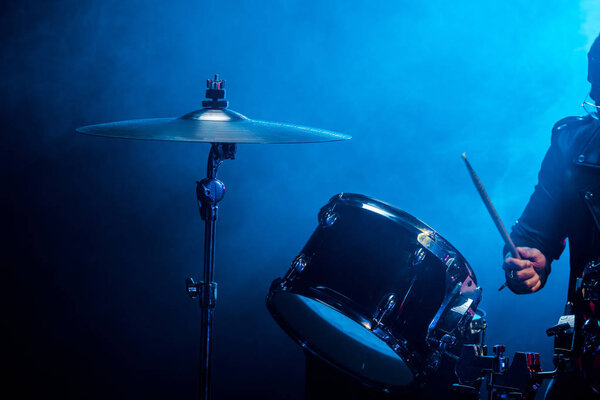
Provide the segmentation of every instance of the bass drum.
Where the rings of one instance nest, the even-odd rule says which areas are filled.
[[[273,280],[266,302],[268,309],[281,328],[307,351],[356,378],[364,384],[388,391],[412,390],[427,382],[437,368],[444,354],[459,355],[482,292],[472,270],[462,255],[435,231],[420,220],[390,205],[363,195],[342,193],[335,196],[320,210],[318,226],[284,277]]]

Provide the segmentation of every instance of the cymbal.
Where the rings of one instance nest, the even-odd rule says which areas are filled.
[[[114,122],[81,127],[76,130],[84,134],[108,137],[131,139],[192,142],[227,143],[255,143],[259,144],[274,143],[309,143],[335,141],[350,139],[351,136],[331,131],[296,125],[263,121],[250,119],[234,111],[224,108],[204,108],[177,118],[166,118],[144,119]]]

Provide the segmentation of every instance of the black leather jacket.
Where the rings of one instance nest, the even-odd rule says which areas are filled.
[[[545,255],[548,261],[546,274],[549,274],[551,261],[559,258],[564,249],[567,237],[569,241],[571,270],[570,274],[568,300],[574,300],[576,278],[580,277],[586,264],[600,257],[600,122],[590,117],[569,117],[557,122],[552,131],[551,145],[543,161],[535,189],[522,215],[513,228],[511,235],[516,245],[537,248]]]

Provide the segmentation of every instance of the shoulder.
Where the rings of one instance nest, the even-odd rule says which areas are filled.
[[[580,146],[582,142],[586,142],[595,131],[599,124],[599,121],[590,116],[580,117],[571,116],[562,119],[556,122],[552,130],[552,135],[551,144],[557,146],[564,150],[572,149],[574,147]]]
[[[568,132],[571,133],[578,131],[590,125],[593,125],[596,120],[590,116],[570,116],[560,120],[554,124],[554,126],[552,130],[553,134],[559,134]]]

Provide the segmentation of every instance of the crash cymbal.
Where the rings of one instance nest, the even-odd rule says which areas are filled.
[[[222,82],[216,77],[215,81],[208,80],[207,97],[212,100],[203,101],[204,108],[187,114],[178,118],[166,118],[131,120],[79,127],[77,131],[84,134],[109,137],[132,139],[193,142],[228,143],[308,143],[334,141],[350,139],[351,136],[331,131],[296,125],[255,120],[246,117],[234,111],[227,109],[227,101],[223,100],[225,93]]]
[[[76,130],[83,134],[129,139],[198,142],[223,143],[302,143],[336,141],[350,139],[350,136],[336,132],[301,126],[248,119],[239,113],[226,109],[203,109],[177,118],[141,119],[100,124],[81,127]]]

